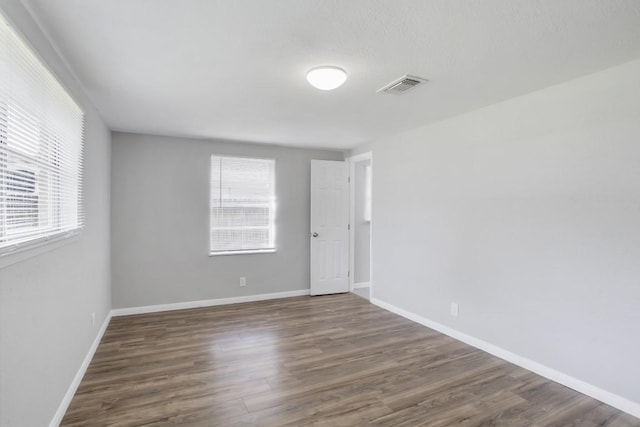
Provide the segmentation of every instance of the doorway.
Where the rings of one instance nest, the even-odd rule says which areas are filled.
[[[350,260],[349,291],[370,300],[372,293],[372,265],[371,261],[372,231],[372,153],[368,152],[348,158],[350,182],[350,219],[349,236]]]

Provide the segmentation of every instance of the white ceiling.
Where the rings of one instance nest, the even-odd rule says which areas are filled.
[[[640,1],[636,0],[167,0],[22,0],[82,81],[85,89],[112,129],[143,133],[218,138],[289,145],[347,149],[370,140],[507,99],[640,57]],[[340,65],[350,74],[345,86],[328,93],[313,88],[305,81],[306,70],[321,64]],[[430,83],[402,96],[375,93],[377,89],[406,73],[428,78]]]

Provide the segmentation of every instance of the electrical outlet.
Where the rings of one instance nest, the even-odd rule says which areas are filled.
[[[456,317],[458,317],[459,307],[457,303],[452,301],[450,311],[451,316]]]
[[[91,314],[91,318],[92,326],[95,326],[96,316],[95,312],[92,312]]]
[[[242,287],[246,286],[246,277],[242,276],[241,278],[240,276],[239,285]]]

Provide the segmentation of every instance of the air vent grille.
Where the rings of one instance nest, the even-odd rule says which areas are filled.
[[[412,89],[428,81],[427,79],[422,78],[409,75],[405,75],[382,88],[376,92],[382,92],[399,95],[403,94]]]

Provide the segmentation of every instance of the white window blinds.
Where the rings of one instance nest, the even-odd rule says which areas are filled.
[[[82,226],[83,218],[81,194],[84,115],[82,111],[30,48],[0,14],[0,254],[4,254],[28,245],[46,240],[54,236],[62,236]]]
[[[372,174],[371,165],[366,165],[364,168],[364,201],[363,218],[365,222],[371,222],[372,216]]]
[[[211,156],[211,176],[210,189],[211,193],[210,226],[210,254],[271,251],[275,250],[275,159],[265,159]]]

